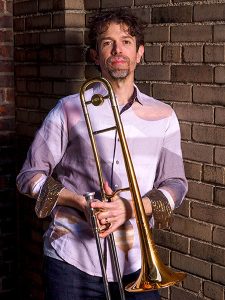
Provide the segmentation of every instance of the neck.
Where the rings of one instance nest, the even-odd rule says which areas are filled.
[[[117,101],[119,105],[124,105],[128,102],[132,95],[134,90],[134,82],[132,81],[127,81],[126,79],[122,80],[114,80],[110,79],[110,82],[112,85],[115,96],[116,94]]]

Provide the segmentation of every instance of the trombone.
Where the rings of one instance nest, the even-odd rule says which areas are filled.
[[[84,115],[92,147],[99,179],[99,183],[102,201],[110,201],[110,198],[122,191],[129,190],[131,194],[134,205],[135,215],[139,236],[141,251],[141,270],[138,279],[134,282],[132,282],[125,287],[125,290],[129,292],[142,292],[154,290],[171,286],[181,281],[185,278],[186,274],[182,272],[175,272],[165,266],[159,257],[153,240],[152,233],[144,208],[133,165],[126,140],[124,131],[116,99],[110,82],[104,78],[95,78],[84,82],[80,89],[80,97]],[[98,151],[95,139],[95,135],[111,130],[114,130],[118,132],[128,180],[129,184],[129,188],[123,188],[114,192],[111,196],[105,194],[103,186],[103,178]],[[93,131],[88,111],[88,105],[98,106],[104,103],[105,98],[110,100],[110,102],[115,122],[115,126],[96,131]],[[108,287],[108,283],[104,263],[104,257],[100,248],[100,239],[98,235],[98,231],[94,210],[91,214],[92,223],[94,227],[94,233],[96,240],[99,256],[102,272],[103,280],[106,292],[107,299],[111,299]],[[121,277],[113,234],[110,234],[108,238],[108,243],[112,253],[112,260],[116,269],[115,270],[120,292],[121,299],[125,299],[123,286]],[[86,101],[85,96],[86,89],[94,83],[101,83],[106,89],[108,93],[106,96],[98,94],[94,94],[90,100]],[[94,193],[87,193],[85,196],[87,201],[91,202],[94,198]]]

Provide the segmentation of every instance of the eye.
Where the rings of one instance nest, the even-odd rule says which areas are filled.
[[[108,40],[102,42],[102,46],[104,47],[108,46],[112,44],[112,41]]]
[[[132,44],[131,43],[131,41],[129,40],[125,40],[122,42],[126,45]]]

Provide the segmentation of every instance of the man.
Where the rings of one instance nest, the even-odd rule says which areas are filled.
[[[35,208],[38,216],[43,218],[51,213],[52,221],[44,236],[45,274],[46,300],[106,299],[95,241],[91,228],[87,219],[87,204],[83,195],[87,192],[99,192],[99,185],[94,160],[78,94],[63,98],[48,115],[37,133],[28,153],[27,158],[17,178],[18,189],[23,193],[37,199]],[[90,28],[91,56],[105,78],[110,81],[117,99],[126,136],[141,194],[145,211],[151,223],[162,227],[170,223],[172,209],[180,205],[187,191],[187,184],[184,173],[180,144],[180,132],[178,122],[174,112],[169,106],[141,93],[134,83],[134,71],[144,54],[143,27],[135,17],[126,11],[117,10],[101,13],[92,19]],[[107,258],[106,270],[113,299],[119,299],[117,286],[108,248],[105,239],[110,233],[114,233],[120,267],[125,284],[137,278],[141,265],[140,250],[133,206],[129,192],[124,192],[113,197],[111,202],[96,201],[91,204],[92,208],[101,210],[96,216],[102,231],[100,235]],[[121,152],[120,142],[115,132],[110,131],[97,136],[97,140],[105,180],[104,187],[106,193],[110,194],[114,190],[128,185],[125,168]],[[90,106],[89,111],[93,124],[94,131],[113,126],[113,119],[111,105],[107,100],[98,108]],[[126,299],[160,299],[157,291],[144,293],[126,293]],[[106,91],[102,84],[96,84],[84,94],[88,99],[95,93],[106,95]]]

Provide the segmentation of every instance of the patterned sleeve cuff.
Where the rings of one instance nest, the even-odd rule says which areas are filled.
[[[155,189],[154,189],[149,192],[145,194],[145,197],[149,198],[151,202],[152,206],[152,213],[154,220],[155,227],[159,229],[170,227],[173,221],[173,218],[172,209],[166,197],[162,192],[162,191]]]
[[[64,188],[62,184],[56,181],[51,177],[47,177],[46,181],[42,187],[38,197],[36,201],[35,210],[36,214],[39,218],[43,218],[48,216],[51,213],[55,206],[58,199],[60,193]]]

